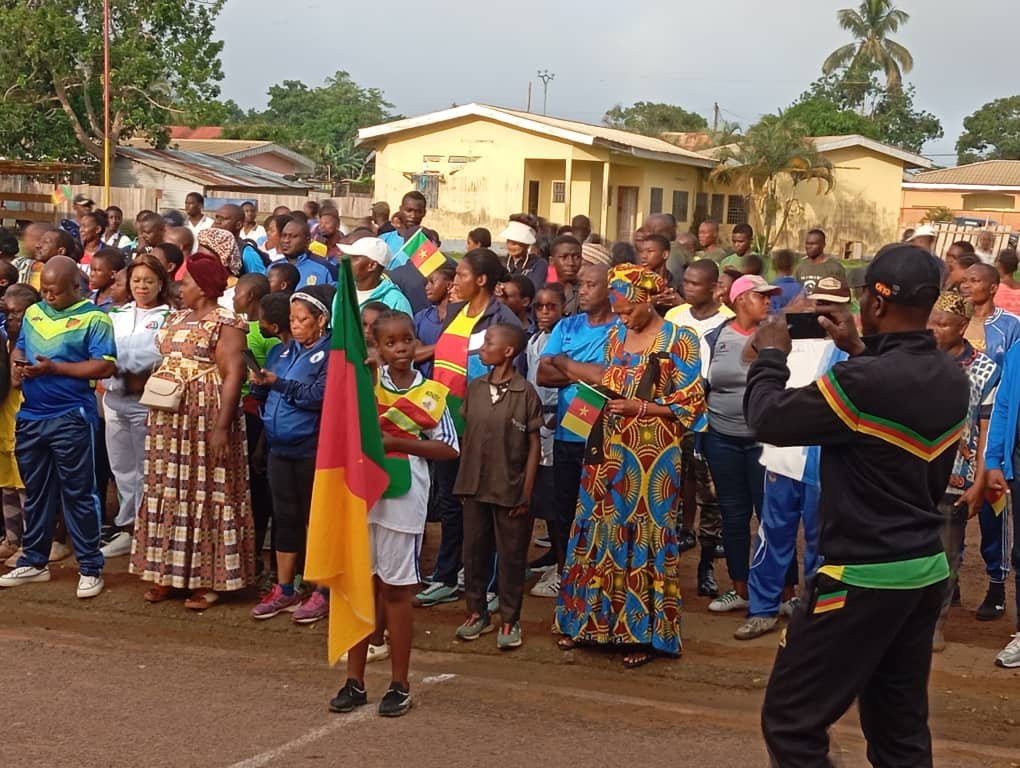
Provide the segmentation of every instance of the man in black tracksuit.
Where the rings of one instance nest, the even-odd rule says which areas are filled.
[[[763,704],[762,721],[765,739],[774,763],[782,768],[830,767],[828,729],[857,699],[870,762],[876,766],[923,768],[932,765],[927,696],[933,633],[949,572],[940,537],[943,521],[936,508],[948,481],[968,405],[967,377],[948,356],[938,350],[925,322],[939,293],[940,273],[930,254],[913,246],[897,245],[885,247],[869,265],[860,301],[863,342],[845,311],[826,309],[819,322],[850,356],[813,385],[785,390],[790,339],[785,321],[764,324],[752,342],[759,355],[749,371],[744,405],[747,421],[760,441],[782,446],[821,445],[820,550],[824,562],[783,636]]]

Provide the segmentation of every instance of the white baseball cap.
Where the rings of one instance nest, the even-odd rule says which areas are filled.
[[[922,224],[916,229],[911,237],[911,241],[920,237],[930,237],[935,238],[939,235],[937,231],[931,224]]]
[[[350,244],[340,243],[339,248],[343,254],[351,256],[364,256],[380,264],[383,268],[387,268],[392,256],[388,246],[383,240],[373,237],[363,237]]]
[[[534,244],[537,239],[535,231],[529,226],[521,222],[511,221],[500,235],[502,239],[529,245]]]

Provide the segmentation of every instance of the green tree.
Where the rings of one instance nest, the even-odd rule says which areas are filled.
[[[848,73],[830,75],[816,80],[797,102],[783,113],[804,124],[811,136],[857,133],[914,152],[920,152],[924,144],[943,135],[942,125],[934,114],[914,108],[915,87],[911,84],[895,92],[890,91],[871,74],[866,80]]]
[[[836,12],[840,26],[854,36],[854,42],[842,46],[831,53],[824,62],[822,67],[824,74],[830,74],[844,67],[855,74],[870,72],[874,66],[884,72],[889,90],[895,91],[901,88],[903,74],[912,71],[913,59],[909,50],[889,37],[909,20],[909,14],[895,7],[890,0],[863,0],[856,9],[843,9]]]
[[[207,126],[221,126],[242,121],[246,118],[246,113],[232,100],[223,101],[215,100],[195,104],[184,113],[176,116],[176,124],[192,127]]]
[[[608,127],[656,137],[667,132],[681,132],[702,131],[709,127],[704,117],[675,105],[640,101],[626,108],[619,104],[606,111],[602,122]]]
[[[995,100],[984,105],[963,121],[965,131],[959,138],[956,145],[959,164],[991,159],[1002,159],[1015,160],[1020,159],[1020,95]]]
[[[260,112],[251,112],[243,119],[224,127],[224,137],[268,140],[283,144],[316,160],[329,176],[348,176],[359,169],[363,174],[366,152],[354,146],[358,129],[392,119],[391,107],[379,89],[362,87],[353,82],[347,72],[341,71],[327,79],[323,86],[311,87],[300,81],[286,81],[269,87],[267,108]]]
[[[0,153],[15,157],[76,159],[102,156],[103,29],[102,0],[7,0],[0,4],[0,82],[5,83],[0,97]],[[111,0],[111,110],[110,139],[114,144],[139,132],[151,136],[156,144],[166,141],[165,127],[173,115],[217,97],[222,74],[219,58],[224,43],[213,39],[214,22],[225,0]]]
[[[800,185],[814,180],[827,195],[833,183],[831,163],[815,151],[808,139],[807,127],[780,114],[763,116],[735,145],[723,147],[716,153],[720,163],[710,174],[710,179],[734,186],[750,199],[753,223],[758,239],[757,245],[763,253],[769,253],[786,231],[790,216],[800,205],[796,194]]]
[[[853,111],[844,109],[834,102],[824,98],[810,98],[796,103],[783,113],[788,119],[798,122],[805,127],[809,136],[820,136],[858,134],[878,139],[880,132],[872,120]]]

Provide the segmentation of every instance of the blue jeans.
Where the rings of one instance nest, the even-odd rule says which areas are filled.
[[[798,528],[802,519],[805,533],[804,570],[806,582],[816,572],[821,562],[817,549],[818,541],[818,520],[819,488],[770,471],[766,476],[763,505],[758,537],[758,545],[751,566],[748,584],[751,616],[777,616],[783,589],[789,582],[790,566],[796,567],[796,552]]]
[[[1008,533],[1009,510],[1005,509],[998,517],[989,503],[985,502],[980,509],[978,516],[981,535],[980,550],[986,565],[986,571],[991,582],[996,583],[1004,583],[1009,574],[1010,544]],[[1016,567],[1014,556],[1014,568]]]
[[[45,420],[16,419],[16,456],[26,492],[23,552],[17,566],[47,567],[56,521],[58,498],[61,503],[68,534],[72,543],[81,575],[99,576],[105,563],[100,548],[101,513],[95,473],[95,425],[80,410]]]
[[[761,444],[750,438],[731,437],[709,429],[704,438],[704,449],[714,483],[722,517],[722,534],[729,577],[734,582],[746,583],[748,579],[751,547],[750,524],[752,512],[761,516],[765,471],[760,462]]]

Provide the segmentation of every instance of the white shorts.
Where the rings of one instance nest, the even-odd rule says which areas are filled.
[[[375,524],[369,523],[370,546],[372,559],[372,573],[386,584],[393,586],[404,586],[417,585],[421,582],[418,566],[418,561],[422,535],[395,531]]]

